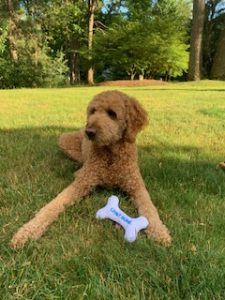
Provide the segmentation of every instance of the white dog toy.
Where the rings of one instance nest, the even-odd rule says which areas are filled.
[[[142,216],[141,216],[137,218],[132,218],[125,214],[119,207],[119,201],[118,197],[114,196],[111,196],[108,200],[106,206],[98,210],[96,214],[96,218],[99,219],[103,219],[108,218],[118,223],[124,228],[125,232],[124,238],[129,242],[133,242],[136,240],[138,232],[141,230],[146,228],[149,224],[149,223],[146,217]]]

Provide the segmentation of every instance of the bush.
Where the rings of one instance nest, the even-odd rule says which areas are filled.
[[[6,88],[29,87],[55,87],[65,85],[67,80],[68,68],[66,65],[63,54],[60,52],[57,53],[56,57],[51,57],[44,48],[42,49],[38,49],[38,52],[34,54],[28,50],[20,47],[18,50],[18,61],[14,62],[10,59],[9,54],[7,55],[8,59],[2,58],[0,56],[0,88]]]

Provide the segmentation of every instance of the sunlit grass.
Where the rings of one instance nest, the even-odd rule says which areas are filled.
[[[225,299],[225,255],[224,240],[225,224],[224,220],[225,202],[225,173],[216,167],[218,162],[225,159],[225,82],[202,81],[197,83],[181,83],[139,88],[118,88],[137,98],[149,112],[150,124],[140,135],[137,142],[139,151],[140,168],[147,187],[164,221],[170,229],[174,240],[172,247],[167,249],[147,239],[144,233],[140,234],[137,241],[128,245],[123,238],[123,231],[114,229],[110,221],[96,221],[95,216],[96,210],[104,205],[108,196],[113,192],[118,194],[121,200],[121,206],[129,215],[136,216],[137,212],[126,197],[117,190],[98,190],[75,206],[68,209],[40,240],[30,243],[21,251],[15,252],[8,247],[8,243],[14,232],[48,201],[73,180],[73,173],[78,166],[64,157],[57,148],[57,138],[63,132],[78,129],[84,125],[87,104],[92,97],[107,87],[59,89],[25,89],[0,91],[0,224],[1,228],[0,241],[0,299],[155,299]]]

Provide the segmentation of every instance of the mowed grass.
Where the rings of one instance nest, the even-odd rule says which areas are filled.
[[[137,140],[141,172],[153,200],[157,207],[162,218],[169,228],[173,237],[173,243],[170,248],[166,248],[146,238],[144,233],[139,234],[137,242],[130,244],[124,241],[122,229],[118,230],[114,228],[109,220],[100,221],[95,219],[95,212],[106,203],[108,196],[114,193],[120,197],[122,209],[132,216],[137,216],[137,212],[126,196],[117,190],[99,189],[93,194],[66,210],[41,239],[35,242],[29,242],[22,251],[13,251],[8,245],[11,237],[20,226],[34,216],[39,209],[72,181],[74,172],[79,166],[66,158],[57,148],[57,139],[63,132],[80,129],[85,123],[85,114],[87,104],[95,94],[107,89],[106,87],[58,89],[28,89],[0,91],[0,279],[0,299],[8,300],[23,299],[66,299],[130,299],[225,299],[225,200],[225,173],[216,167],[218,162],[225,159],[225,82],[202,81],[198,83],[181,83],[139,88],[118,88],[137,98],[149,112],[150,124],[139,136]]]

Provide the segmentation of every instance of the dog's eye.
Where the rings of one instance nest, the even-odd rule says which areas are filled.
[[[90,110],[90,114],[94,114],[96,111],[96,109],[95,108],[91,108]]]
[[[113,110],[109,109],[107,112],[110,118],[115,120],[117,117],[116,111],[115,113]]]

